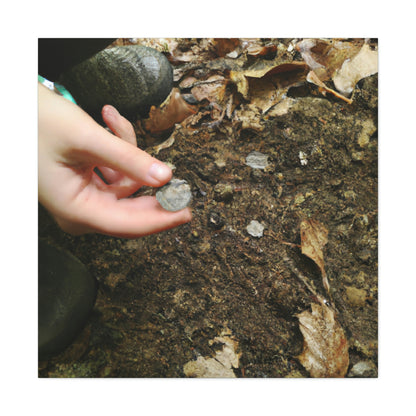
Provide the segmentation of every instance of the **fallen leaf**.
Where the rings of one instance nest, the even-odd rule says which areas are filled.
[[[350,104],[352,100],[346,97],[351,94],[356,83],[361,79],[377,72],[378,59],[377,52],[370,49],[369,45],[365,44],[363,39],[343,40],[305,39],[297,43],[296,47],[311,70],[307,77],[307,81],[318,86],[323,93],[328,92]],[[325,85],[324,81],[333,80],[335,86],[339,93]]]
[[[230,71],[230,79],[237,87],[238,92],[246,99],[248,99],[248,94],[249,88],[248,81],[243,72],[241,71]]]
[[[215,337],[214,339],[209,341],[209,346],[218,343],[223,344],[221,350],[216,352],[215,357],[200,357],[185,364],[183,368],[185,376],[197,378],[235,378],[236,376],[232,368],[239,368],[239,360],[241,356],[241,353],[235,353],[238,348],[238,343],[231,334],[231,331],[226,328],[219,337]]]
[[[335,87],[343,94],[348,95],[352,92],[356,84],[362,79],[378,72],[378,52],[375,50],[371,50],[368,44],[364,44],[359,53],[350,60],[346,60],[341,67],[336,73],[333,79]]]
[[[180,82],[179,87],[182,89],[190,88],[195,85],[194,84],[198,82],[198,79],[192,76],[189,76],[185,78]]]
[[[276,64],[268,65],[260,61],[259,63],[247,69],[240,71],[230,71],[230,78],[237,86],[238,91],[246,98],[248,97],[248,79],[252,78],[255,79],[266,78],[275,83],[274,88],[279,87],[286,87],[297,83],[304,80],[305,78],[308,67],[304,62],[292,61],[294,62],[284,62],[277,65]]]
[[[214,48],[216,52],[219,57],[223,57],[229,53],[235,50],[240,44],[240,40],[237,38],[214,38],[212,41]]]
[[[297,357],[301,363],[309,372],[311,377],[317,378],[328,377],[344,377],[347,373],[349,362],[347,339],[342,328],[335,318],[334,311],[324,304],[313,303],[311,306],[313,312],[305,311],[297,315],[299,321],[300,329],[304,338],[304,347],[302,353]]]
[[[219,362],[214,358],[205,358],[201,356],[196,359],[198,360],[191,361],[185,364],[183,368],[184,373],[186,377],[195,378],[234,378],[236,377],[232,369],[225,367]]]
[[[287,114],[290,108],[293,106],[296,101],[295,99],[288,97],[287,97],[281,101],[271,109],[268,113],[269,116],[281,116]]]
[[[310,219],[302,221],[300,225],[301,243],[301,249],[302,253],[312,259],[318,266],[321,272],[324,286],[328,293],[329,291],[329,283],[326,274],[324,265],[323,248],[328,243],[328,231],[322,224],[315,220]]]
[[[249,46],[246,50],[248,55],[255,56],[269,56],[276,53],[277,49],[277,46],[273,44],[262,45],[256,44],[254,44]]]
[[[329,40],[325,39],[304,39],[296,44],[296,49],[301,53],[302,57],[311,69],[315,71],[321,81],[330,80],[334,74],[342,65],[346,59],[350,59],[359,52],[364,42],[364,39],[342,40],[333,39]]]
[[[169,98],[160,108],[152,107],[149,113],[149,118],[143,121],[143,125],[146,131],[152,134],[158,134],[170,129],[177,123],[181,122],[191,115],[196,113],[196,110],[183,99],[178,89],[174,88],[171,93]]]
[[[282,63],[278,65],[264,65],[261,61],[261,65],[256,65],[243,71],[230,71],[230,79],[237,85],[237,89],[246,100],[250,100],[250,105],[257,108],[264,114],[271,108],[282,100],[290,87],[298,84],[304,82],[308,67],[304,62],[292,62]]]
[[[265,126],[262,120],[260,110],[251,108],[248,104],[244,104],[234,111],[233,117],[233,121],[241,123],[241,129],[248,129],[253,130],[257,132],[260,132],[264,130]]]
[[[199,101],[201,101],[206,98],[210,103],[213,102],[220,104],[224,101],[225,92],[226,92],[227,83],[226,79],[222,76],[218,75],[213,75],[206,80],[197,83],[192,87],[191,92],[194,97]]]
[[[170,147],[174,144],[175,140],[175,135],[176,134],[172,133],[167,140],[166,140],[158,145],[154,146],[152,149],[154,154],[157,155],[159,154],[161,150],[166,149]]]

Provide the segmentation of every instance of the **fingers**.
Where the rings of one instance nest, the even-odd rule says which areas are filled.
[[[91,184],[95,185],[97,189],[101,190],[103,192],[107,193],[111,193],[119,199],[128,197],[138,190],[139,190],[143,183],[139,183],[109,168],[107,172],[111,172],[109,176],[103,175],[105,178],[107,183],[103,183],[100,177],[94,171],[91,180]]]
[[[89,229],[100,233],[123,238],[136,238],[169,229],[188,222],[192,219],[191,209],[187,208],[177,212],[170,212],[165,210],[160,206],[155,197],[147,196],[118,200],[110,197],[108,193],[104,199],[103,195],[86,199],[82,207],[83,222],[85,229]]]
[[[135,146],[136,146],[136,136],[132,124],[124,117],[120,115],[116,108],[110,105],[105,105],[102,110],[102,117],[105,123],[116,136]],[[106,181],[110,184],[123,180],[123,174],[105,166],[98,166],[99,169]],[[131,181],[131,189],[135,186],[133,181]],[[124,185],[126,185],[125,181],[124,179]]]
[[[102,116],[104,121],[110,129],[116,136],[133,145],[136,146],[136,136],[132,124],[127,119],[120,115],[116,108],[110,105],[105,105],[102,110]],[[126,197],[130,195],[140,188],[143,184],[143,182],[139,182],[125,176],[120,172],[105,166],[98,166],[107,183],[111,185],[105,190],[115,193],[120,198]]]
[[[105,123],[116,136],[123,139],[131,144],[136,146],[136,136],[132,125],[125,117],[121,116],[117,110],[113,106],[109,105],[105,105],[102,110],[102,117]]]
[[[172,172],[169,167],[144,151],[120,139],[103,129],[105,133],[100,141],[93,141],[88,144],[88,150],[98,161],[98,165],[103,165],[112,169],[120,172],[136,181],[149,186],[161,186],[170,180],[172,176]]]
[[[96,167],[98,168],[105,180],[107,184],[110,184],[118,181],[125,177],[123,174],[112,169],[104,166],[100,166]]]
[[[134,145],[115,136],[102,127],[97,124],[94,129],[94,132],[83,141],[82,146],[84,154],[84,158],[87,162],[91,160],[95,161],[97,166],[105,166],[123,174],[136,181],[149,186],[161,186],[170,180],[172,176],[172,172],[170,168],[162,162],[151,156],[147,153]]]
[[[59,102],[59,106],[52,103],[48,113],[48,120],[59,120],[58,126],[60,131],[66,132],[64,139],[55,144],[56,151],[61,162],[67,165],[86,166],[90,165],[107,167],[119,172],[140,183],[150,186],[161,186],[170,180],[172,175],[171,168],[129,142],[119,138],[98,124],[86,113],[78,107],[61,97],[57,96],[50,99]],[[126,125],[121,127],[120,119],[111,125],[120,135],[122,129],[132,141],[131,129]],[[112,118],[106,114],[107,121]]]

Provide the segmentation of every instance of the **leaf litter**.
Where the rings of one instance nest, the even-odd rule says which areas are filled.
[[[274,45],[262,45],[252,41],[243,43],[237,39],[214,39],[206,40],[212,44],[212,50],[221,58],[228,57],[236,58],[245,52],[246,56],[276,56],[270,62],[258,62],[251,65],[233,66],[230,71],[226,65],[222,71],[207,71],[202,79],[194,76],[191,70],[187,76],[182,76],[179,84],[183,91],[188,90],[201,107],[205,102],[212,106],[208,114],[215,120],[221,121],[225,117],[241,120],[252,128],[262,131],[262,126],[258,119],[275,107],[275,114],[284,113],[292,102],[286,97],[290,88],[309,82],[318,86],[321,93],[329,93],[351,105],[353,99],[348,97],[359,80],[377,72],[377,52],[370,49],[363,39],[343,40],[306,39],[297,43],[295,47],[301,54],[303,61],[294,61],[291,56],[284,53],[279,55],[278,48]],[[312,312],[305,311],[298,315],[300,329],[304,337],[304,350],[297,358],[313,377],[344,377],[349,366],[348,345],[343,329],[337,321],[335,311],[309,284],[309,288],[320,302],[311,304]],[[330,287],[325,268],[323,250],[328,241],[328,231],[323,224],[311,219],[300,222],[301,252],[313,260],[321,271],[323,287],[330,297]],[[150,117],[145,123],[148,131],[155,132],[157,126],[165,125],[160,119],[165,115],[175,122],[167,123],[170,127],[177,122],[185,121],[188,126],[198,124],[201,117],[201,112],[195,115],[196,111],[185,103],[182,107],[183,116],[177,116],[178,111],[157,111],[153,108]],[[225,369],[218,359],[198,357],[196,361],[188,363],[184,368],[185,374],[200,377],[233,376],[228,364]],[[338,92],[324,83],[332,80]],[[179,53],[171,51],[171,57]]]
[[[289,107],[292,99],[288,97],[290,89],[308,83],[316,85],[322,94],[330,93],[341,100],[351,104],[354,97],[349,97],[358,81],[377,72],[377,50],[372,50],[365,39],[304,39],[297,42],[292,50],[292,43],[287,47],[271,42],[265,44],[258,39],[141,39],[140,43],[157,49],[166,55],[174,66],[174,79],[179,87],[160,108],[152,108],[148,119],[139,123],[138,133],[147,137],[145,143],[155,145],[162,131],[169,131],[177,122],[196,127],[201,117],[201,110],[208,105],[212,106],[208,114],[214,122],[221,122],[225,117],[234,122],[243,121],[243,128],[251,126],[258,131],[263,130],[262,119],[267,114],[279,115],[282,109]],[[179,98],[178,91],[184,96],[188,93],[195,101],[192,106]],[[301,61],[295,56],[296,51],[301,55]],[[148,139],[151,135],[156,136],[154,140]],[[176,61],[182,64],[176,69]]]
[[[232,334],[230,330],[226,327],[219,336],[209,341],[209,345],[212,346],[218,344],[222,346],[221,350],[216,351],[214,356],[200,356],[195,360],[189,361],[184,365],[183,369],[185,376],[193,378],[235,378],[236,376],[233,370],[238,368],[241,354],[238,350],[238,342]]]
[[[309,372],[311,377],[344,377],[347,373],[349,362],[348,343],[343,329],[336,319],[336,313],[334,307],[308,285],[307,286],[316,297],[319,303],[311,303],[311,312],[307,310],[297,315],[300,329],[304,338],[303,352],[297,357],[301,363]],[[330,297],[330,289],[324,263],[323,247],[328,243],[328,231],[325,226],[316,220],[310,219],[301,222],[300,227],[302,253],[312,259],[317,265],[321,271],[324,288]],[[302,281],[306,284],[305,277],[302,276]]]
[[[263,131],[268,115],[284,115],[296,100],[288,96],[294,87],[314,83],[322,94],[329,93],[338,99],[351,104],[354,99],[354,88],[361,79],[377,72],[377,50],[371,48],[365,39],[339,40],[313,39],[293,41],[284,49],[281,42],[265,43],[257,39],[224,40],[218,39],[140,39],[140,43],[158,49],[168,57],[174,67],[175,88],[167,101],[158,108],[153,107],[147,120],[139,121],[139,135],[146,145],[154,145],[161,138],[166,139],[165,131],[169,135],[167,141],[151,149],[156,153],[174,144],[175,138],[182,137],[184,128],[196,133],[207,127],[216,129],[223,120],[229,120],[235,126],[257,132]],[[295,315],[299,321],[299,328],[304,338],[303,351],[296,357],[312,377],[344,377],[349,366],[348,345],[344,331],[337,319],[335,304],[329,304],[308,282],[308,278],[298,271],[296,273],[315,297],[311,308]],[[238,342],[228,333],[222,333],[210,341],[210,345],[221,344],[223,348],[210,355],[202,355],[184,365],[184,374],[190,377],[235,377],[234,369],[239,368]],[[301,221],[300,228],[302,253],[314,261],[321,272],[324,289],[329,293],[329,284],[325,269],[323,250],[328,241],[328,230],[316,220]],[[196,102],[190,104],[183,99],[185,95],[192,95]],[[313,96],[317,88],[311,88]]]
[[[328,231],[322,223],[312,219],[302,221],[300,225],[301,243],[301,249],[302,253],[312,259],[318,266],[321,272],[323,281],[323,286],[329,294],[329,284],[324,265],[323,247],[328,243]]]
[[[344,331],[335,318],[335,311],[324,303],[311,303],[312,312],[304,311],[298,315],[300,329],[304,337],[304,348],[302,353],[297,357],[301,363],[309,372],[311,376],[315,378],[330,377],[345,377],[349,364],[348,343]]]

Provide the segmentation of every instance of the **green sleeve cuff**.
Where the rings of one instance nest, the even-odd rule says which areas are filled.
[[[68,100],[74,103],[75,104],[77,104],[75,100],[67,89],[63,86],[55,82],[55,83],[50,81],[46,79],[40,75],[38,75],[38,81],[45,86],[61,95]]]

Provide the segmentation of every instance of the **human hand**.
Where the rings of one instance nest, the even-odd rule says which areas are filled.
[[[52,215],[63,230],[76,235],[92,232],[127,238],[134,238],[162,231],[190,221],[192,217],[189,207],[177,212],[165,211],[153,196],[143,196],[136,198],[126,198],[144,185],[158,187],[169,181],[172,175],[170,168],[137,147],[135,135],[132,125],[111,106],[105,106],[102,111],[103,119],[114,135],[98,124],[79,107],[39,84],[38,145],[38,183],[39,201]],[[94,171],[97,166],[108,184],[104,183]]]

